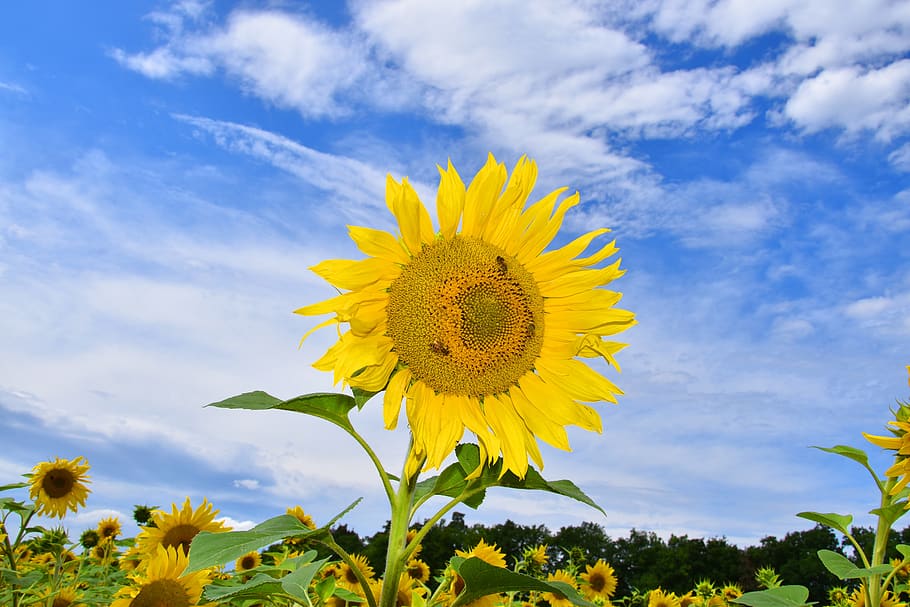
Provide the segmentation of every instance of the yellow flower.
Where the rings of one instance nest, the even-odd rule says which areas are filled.
[[[147,556],[154,555],[159,545],[169,548],[180,548],[184,556],[188,554],[192,540],[200,531],[221,532],[231,530],[222,523],[214,520],[219,511],[213,509],[212,505],[205,499],[197,509],[193,509],[188,496],[179,512],[176,504],[172,504],[172,512],[169,514],[161,510],[155,510],[152,520],[155,526],[144,527],[135,540],[141,553]]]
[[[336,575],[340,585],[355,592],[361,592],[363,590],[354,568],[355,567],[367,581],[372,581],[375,575],[374,571],[367,558],[361,555],[354,554],[350,556],[354,562],[354,567],[349,564],[344,562],[339,563]]]
[[[238,558],[235,562],[235,571],[240,572],[248,571],[257,567],[263,562],[260,553],[257,551],[251,551]]]
[[[430,575],[430,570],[428,564],[422,560],[413,558],[408,561],[406,568],[406,574],[417,582],[428,582]]]
[[[456,550],[456,555],[460,557],[466,558],[476,557],[491,565],[502,568],[506,567],[505,555],[499,549],[495,544],[488,544],[481,538],[476,546],[468,551]]]
[[[648,607],[679,607],[680,601],[678,597],[672,592],[666,593],[659,587],[651,591],[648,596]]]
[[[303,524],[311,530],[316,530],[316,525],[312,517],[303,510],[300,505],[286,509],[286,514],[295,517]]]
[[[617,586],[617,579],[613,568],[602,560],[598,560],[594,566],[586,565],[586,572],[581,574],[580,577],[585,583],[585,595],[591,600],[598,598],[609,599],[615,593]]]
[[[53,596],[49,604],[46,599],[50,599],[52,593],[45,593],[44,600],[40,605],[48,604],[52,607],[85,607],[85,603],[81,602],[81,593],[75,587],[64,587],[57,591]]]
[[[548,556],[546,552],[547,548],[547,544],[541,544],[531,548],[527,549],[524,556],[529,562],[538,567],[541,567],[546,564],[548,560]]]
[[[36,513],[63,519],[68,508],[76,513],[78,506],[84,506],[90,490],[85,486],[89,481],[87,473],[90,467],[85,458],[80,456],[72,460],[57,458],[52,462],[41,462],[34,467],[31,474],[29,496],[36,504]]]
[[[413,461],[437,468],[468,430],[476,435],[485,463],[503,456],[503,470],[525,476],[529,457],[540,467],[544,466],[536,438],[565,451],[570,449],[565,427],[573,424],[591,431],[602,431],[600,415],[584,402],[615,401],[622,390],[578,359],[600,357],[616,367],[614,354],[626,345],[604,339],[635,324],[633,313],[614,308],[622,294],[600,288],[623,274],[618,261],[604,268],[597,265],[618,251],[612,242],[597,248],[593,254],[579,258],[605,229],[592,230],[559,249],[544,251],[557,234],[567,211],[580,202],[577,193],[558,202],[563,187],[525,209],[537,175],[536,163],[520,158],[507,184],[507,170],[491,156],[467,189],[451,163],[442,171],[437,197],[438,230],[434,230],[429,213],[406,178],[399,183],[387,177],[386,203],[398,222],[400,236],[367,227],[350,227],[350,237],[368,257],[362,260],[325,260],[312,268],[314,272],[343,292],[339,296],[295,310],[300,315],[334,315],[316,327],[346,323],[349,328],[314,366],[334,373],[334,379],[368,391],[384,391],[384,423],[390,430],[397,425],[403,399],[414,443]]]
[[[173,547],[165,547],[158,544],[143,573],[137,580],[134,586],[126,587],[118,591],[111,607],[191,607],[199,602],[204,587],[210,580],[210,572],[205,570],[184,574],[189,560],[183,550]]]
[[[100,521],[97,528],[97,533],[102,540],[114,540],[122,531],[120,522],[117,517],[108,517]]]
[[[695,594],[693,590],[691,590],[683,595],[679,596],[679,607],[690,607],[690,606],[700,602],[698,597]]]
[[[572,607],[572,602],[561,593],[543,592],[542,597],[553,607]],[[561,569],[547,575],[547,581],[550,582],[554,581],[563,582],[577,589],[577,583],[575,577]]]
[[[721,594],[726,601],[731,601],[742,596],[742,591],[738,585],[734,584],[728,584],[721,589]]]

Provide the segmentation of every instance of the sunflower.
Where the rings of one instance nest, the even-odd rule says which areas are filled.
[[[316,530],[316,525],[314,519],[302,509],[299,505],[292,508],[287,508],[286,513],[288,515],[296,517],[299,521],[311,530]]]
[[[210,571],[204,570],[183,574],[189,562],[184,551],[175,547],[158,544],[155,549],[142,575],[136,582],[134,586],[123,588],[118,592],[111,607],[191,607],[199,602],[204,587],[210,580]]]
[[[114,540],[122,531],[120,522],[117,517],[108,517],[100,521],[97,528],[97,533],[101,540]]]
[[[523,553],[526,560],[535,566],[541,567],[547,563],[549,559],[546,551],[548,547],[546,544],[541,544],[528,549]]]
[[[507,567],[504,553],[494,544],[488,544],[481,538],[478,543],[469,551],[456,550],[456,555],[460,557],[466,558],[476,557],[493,566],[503,568]]]
[[[39,604],[46,605],[48,604],[52,607],[85,607],[85,604],[81,602],[81,594],[76,588],[70,587],[65,587],[55,592],[49,604],[46,600],[52,595],[46,594],[42,603]]]
[[[580,577],[585,584],[585,595],[592,600],[596,598],[609,599],[615,593],[617,586],[617,580],[614,569],[608,564],[602,560],[598,560],[594,566],[587,565],[585,573],[581,573]]]
[[[143,527],[136,539],[140,552],[147,556],[155,555],[157,546],[172,547],[180,547],[184,555],[188,554],[192,540],[200,531],[221,532],[231,530],[221,522],[213,520],[219,511],[213,509],[212,504],[205,499],[197,509],[193,509],[188,496],[179,512],[176,504],[172,504],[172,512],[169,514],[161,510],[155,511],[152,518],[153,525]]]
[[[555,592],[543,592],[542,597],[553,607],[572,607],[572,603],[566,596],[561,593]],[[547,579],[548,582],[556,581],[565,583],[576,589],[578,588],[577,582],[574,576],[564,570],[560,569],[552,573],[548,574]]]
[[[426,597],[427,588],[408,575],[402,575],[399,580],[396,598],[396,607],[411,607],[415,593],[419,597]],[[382,586],[383,580],[379,585],[380,595]],[[377,596],[377,602],[379,597]]]
[[[678,597],[672,592],[665,592],[659,587],[650,592],[648,595],[648,603],[647,607],[679,607],[680,601]]]
[[[481,538],[477,544],[469,551],[456,550],[456,555],[466,559],[475,557],[495,567],[506,568],[505,554],[494,544],[488,544]],[[465,580],[450,566],[446,571],[446,576],[452,579],[448,592],[444,593],[444,597],[450,604],[465,589]],[[468,607],[492,607],[498,600],[499,594],[490,594],[479,598],[468,604]]]
[[[679,596],[679,607],[689,607],[696,604],[700,604],[701,602],[692,589],[686,593]]]
[[[726,601],[729,602],[741,597],[743,593],[741,589],[738,585],[734,584],[728,584],[721,589],[721,594]]]
[[[262,562],[261,554],[257,551],[251,551],[238,558],[235,562],[235,571],[240,572],[244,572],[257,568]]]
[[[89,481],[87,474],[90,467],[85,458],[80,456],[72,460],[57,458],[52,462],[43,462],[35,465],[31,473],[29,496],[36,503],[36,514],[45,514],[51,517],[63,518],[68,508],[76,513],[78,506],[85,506],[87,496],[90,491],[86,485]]]
[[[360,592],[363,590],[354,568],[355,567],[368,582],[373,580],[375,575],[374,570],[365,556],[355,554],[350,556],[354,565],[343,562],[339,564],[336,574],[336,578],[342,587],[355,592]]]
[[[405,574],[416,581],[425,583],[430,579],[430,569],[427,563],[420,559],[412,558],[407,562]]]
[[[313,367],[334,373],[334,379],[368,391],[384,391],[384,419],[387,429],[396,427],[403,398],[414,442],[412,462],[423,462],[426,468],[438,467],[468,429],[476,435],[486,463],[503,456],[503,470],[525,476],[529,457],[540,467],[544,466],[536,438],[565,451],[570,449],[565,427],[572,424],[599,433],[602,429],[599,413],[582,402],[615,401],[622,390],[576,357],[600,357],[615,366],[614,354],[626,345],[603,339],[635,324],[633,313],[614,308],[622,294],[600,288],[623,274],[618,261],[606,267],[595,267],[618,250],[611,241],[586,257],[579,257],[606,228],[588,232],[563,247],[543,252],[556,236],[567,210],[579,203],[578,193],[559,201],[565,187],[524,208],[537,176],[536,164],[521,157],[508,181],[506,169],[491,156],[467,189],[451,163],[441,173],[437,199],[439,231],[433,229],[429,213],[406,178],[399,183],[387,177],[386,203],[398,223],[401,237],[369,227],[350,227],[350,236],[368,258],[361,260],[326,260],[310,269],[343,292],[336,297],[295,310],[300,315],[334,315],[314,328],[346,322],[350,327]]]

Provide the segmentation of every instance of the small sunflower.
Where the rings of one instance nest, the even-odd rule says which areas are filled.
[[[476,557],[491,565],[502,568],[506,568],[506,561],[504,553],[494,544],[488,544],[481,538],[478,543],[469,551],[456,550],[456,555],[460,557],[466,558]]]
[[[245,572],[256,568],[261,565],[262,561],[261,554],[257,551],[251,551],[238,558],[235,562],[235,571],[240,572]]]
[[[158,544],[143,573],[137,580],[134,586],[123,588],[118,592],[111,607],[189,607],[197,605],[201,597],[203,588],[210,580],[210,571],[204,570],[184,574],[189,559],[182,549]]]
[[[665,592],[659,587],[650,592],[648,596],[648,607],[679,607],[680,601],[678,597],[672,592]]]
[[[301,315],[334,315],[316,327],[346,323],[350,327],[313,367],[334,373],[334,379],[368,391],[384,391],[384,424],[391,430],[397,425],[403,399],[414,443],[408,474],[413,474],[420,463],[426,468],[439,467],[468,430],[477,436],[484,463],[503,457],[503,469],[524,478],[529,458],[540,467],[544,466],[536,438],[562,450],[570,450],[566,425],[601,432],[599,413],[584,402],[615,401],[622,390],[578,358],[601,358],[616,367],[615,354],[626,345],[604,339],[635,325],[634,314],[614,307],[622,294],[601,288],[623,274],[618,262],[602,268],[597,265],[618,251],[612,242],[581,258],[591,243],[608,229],[591,230],[563,247],[545,252],[556,236],[567,211],[580,202],[577,193],[559,201],[565,187],[524,208],[537,177],[536,163],[520,158],[507,184],[507,170],[490,155],[467,189],[451,163],[441,173],[437,199],[439,230],[434,230],[429,213],[406,178],[400,183],[388,176],[385,202],[399,224],[400,236],[367,227],[350,227],[350,237],[368,257],[362,260],[326,260],[310,269],[343,292],[328,300],[295,310]]]
[[[103,519],[98,523],[97,532],[101,540],[113,540],[120,535],[122,531],[120,522],[118,517],[114,516]]]
[[[336,575],[336,579],[339,581],[340,585],[355,592],[363,590],[354,568],[355,566],[367,581],[371,581],[375,579],[375,574],[374,570],[365,556],[355,554],[350,557],[354,561],[353,566],[344,562],[339,563]]]
[[[678,597],[679,599],[679,607],[690,607],[701,602],[697,596],[695,595],[693,589],[688,592]]]
[[[409,529],[407,533],[405,542],[407,546],[410,546],[413,541],[416,537],[419,532],[419,529]],[[418,556],[423,547],[418,543],[413,549],[410,554],[411,558]]]
[[[729,584],[722,587],[721,592],[721,596],[728,602],[732,601],[742,596],[743,592],[739,586],[735,584]]]
[[[188,496],[179,511],[177,505],[172,503],[172,512],[169,514],[161,510],[155,511],[151,521],[152,525],[144,527],[136,538],[136,542],[142,554],[149,556],[156,554],[156,547],[160,545],[166,548],[178,547],[182,550],[184,555],[188,554],[192,540],[201,531],[222,532],[231,530],[221,522],[213,520],[219,511],[213,509],[212,504],[205,499],[195,511]]]
[[[414,596],[424,598],[428,589],[408,575],[402,575],[399,580],[396,598],[396,607],[412,607]],[[380,596],[377,597],[377,601],[381,595],[381,591],[383,580],[379,585]]]
[[[581,573],[580,577],[585,584],[584,589],[585,595],[592,600],[596,598],[603,599],[608,599],[612,597],[616,590],[617,586],[617,580],[614,569],[608,564],[602,560],[598,560],[593,566],[587,564],[585,573]]]
[[[311,530],[315,530],[317,527],[313,518],[303,510],[301,506],[298,505],[286,510],[286,514],[295,517],[303,524]]]
[[[541,567],[547,563],[549,558],[547,554],[547,550],[548,546],[545,544],[540,544],[525,551],[524,556],[527,561],[538,567]]]
[[[550,582],[556,581],[565,583],[576,589],[578,588],[577,582],[574,576],[564,570],[560,569],[547,575],[547,581]],[[561,593],[545,592],[541,596],[553,607],[572,607],[572,603],[566,596]]]
[[[54,594],[50,604],[49,602],[50,607],[85,607],[85,604],[81,602],[81,594],[77,588],[71,587],[63,587]],[[42,604],[46,605],[49,604],[45,600]],[[49,594],[47,598],[51,598]]]
[[[36,504],[36,514],[44,514],[51,517],[63,518],[68,509],[76,512],[79,506],[84,507],[89,491],[86,485],[89,481],[87,473],[90,467],[85,458],[80,456],[72,460],[57,458],[51,462],[42,462],[33,467],[31,474],[29,496]]]
[[[427,563],[420,559],[411,558],[406,565],[406,575],[416,581],[424,583],[428,581],[430,577],[430,569]]]

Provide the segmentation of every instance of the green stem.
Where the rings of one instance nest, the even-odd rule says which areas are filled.
[[[407,473],[408,463],[412,457],[413,443],[413,436],[407,451],[397,492],[392,502],[387,554],[379,607],[396,607],[398,587],[401,576],[404,572],[406,555],[409,554],[406,544],[408,529],[411,518],[411,508],[419,472],[415,472],[410,478]]]
[[[423,525],[407,548],[404,555],[406,560],[416,547],[444,515],[460,503],[483,489],[479,488],[471,489],[470,483],[462,493],[452,499],[448,502],[429,519]],[[416,505],[411,514],[412,518],[416,511]]]
[[[876,530],[871,565],[874,567],[883,563],[886,555],[887,544],[890,534],[891,526],[884,516],[879,513]],[[881,583],[881,573],[870,576],[867,587],[869,607],[880,607],[883,590]],[[896,483],[896,479],[889,478],[882,488],[880,506],[881,510],[885,511],[891,504],[893,500],[890,491]]]

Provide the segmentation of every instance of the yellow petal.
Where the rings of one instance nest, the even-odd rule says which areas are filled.
[[[466,192],[464,183],[449,159],[447,170],[443,171],[441,167],[437,167],[440,173],[440,181],[437,196],[437,213],[439,221],[441,235],[446,239],[453,238],[458,228],[464,208]]]
[[[618,268],[622,260],[618,260],[605,268],[582,270],[568,273],[551,281],[538,283],[542,294],[545,298],[573,296],[606,284],[623,275],[625,271]]]
[[[525,446],[528,429],[515,410],[510,398],[504,394],[501,398],[494,395],[484,397],[484,415],[493,432],[500,439],[503,462],[502,474],[510,470],[520,478],[525,478],[528,466],[528,457]]]
[[[510,176],[505,190],[491,209],[482,235],[483,239],[492,244],[498,244],[500,238],[504,237],[507,232],[518,218],[534,186],[537,176],[537,170],[536,163],[528,160],[526,156],[522,156],[516,164]]]
[[[896,450],[900,448],[902,440],[897,437],[887,437],[872,435],[862,432],[863,436],[870,442],[880,447],[887,449],[892,449]]]
[[[404,244],[412,256],[420,252],[422,243],[429,243],[433,241],[434,236],[431,219],[426,209],[407,179],[403,178],[400,186],[389,176],[387,180],[387,201],[390,205],[397,220]],[[389,186],[390,182],[393,186]]]
[[[590,402],[608,401],[614,403],[618,402],[614,396],[624,394],[617,386],[582,362],[573,359],[565,360],[553,360],[539,359],[537,363],[537,371],[544,380],[558,388],[572,398],[576,400]]]
[[[398,265],[383,259],[373,257],[362,260],[325,260],[310,268],[315,273],[331,284],[341,289],[352,290],[359,290],[371,285],[393,280],[402,272]]]
[[[517,256],[520,260],[530,260],[535,258],[549,245],[560,229],[565,213],[580,202],[579,194],[577,192],[561,202],[551,218],[544,222],[539,222],[530,226],[519,249]]]
[[[466,236],[480,237],[483,233],[491,210],[501,194],[503,186],[506,180],[506,170],[503,164],[497,163],[493,155],[489,154],[486,164],[478,171],[467,190],[466,195],[463,220],[462,234]]]
[[[393,430],[397,425],[398,419],[401,407],[401,402],[409,385],[411,378],[411,371],[407,368],[402,368],[392,376],[383,397],[383,406],[384,422],[386,429]]]
[[[511,232],[505,242],[505,250],[512,255],[517,255],[523,243],[526,231],[538,232],[541,226],[548,222],[558,198],[567,188],[559,188],[533,204],[522,212],[520,217],[515,221]],[[523,259],[522,263],[530,262],[531,258]]]
[[[376,364],[365,367],[359,370],[349,378],[348,383],[353,387],[357,387],[370,392],[379,392],[385,388],[389,380],[390,375],[397,364],[399,359],[395,353],[391,352],[392,345],[390,342],[388,346],[389,350]]]
[[[408,264],[411,260],[394,235],[384,231],[360,226],[348,226],[350,237],[362,252],[369,256],[383,259],[401,264]]]
[[[522,392],[526,397],[540,409],[546,408],[550,418],[557,423],[564,425],[573,424],[588,430],[602,432],[599,416],[591,416],[590,408],[584,407],[556,387],[544,381],[539,375],[532,373],[527,373],[519,381]]]
[[[566,451],[570,451],[569,441],[563,425],[551,419],[549,415],[528,398],[519,386],[512,386],[508,394],[518,414],[524,421],[533,434],[552,446]]]
[[[541,254],[528,262],[525,267],[533,273],[538,281],[550,280],[570,271],[581,269],[590,265],[574,259],[579,254],[584,251],[597,236],[610,232],[605,228],[588,232],[561,248]],[[603,251],[611,247],[614,253],[617,249],[613,240],[600,250]]]

